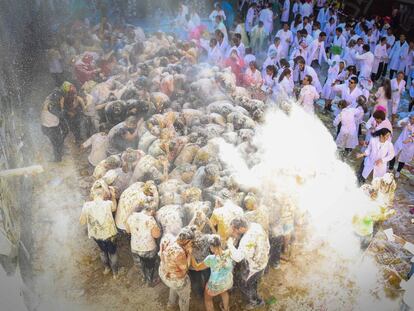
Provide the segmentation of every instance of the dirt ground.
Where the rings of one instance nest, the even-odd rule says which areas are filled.
[[[144,285],[140,272],[133,266],[126,237],[120,238],[119,249],[121,270],[119,279],[115,280],[109,275],[103,275],[103,268],[100,262],[97,247],[87,236],[86,227],[81,226],[78,221],[82,205],[87,198],[91,172],[86,159],[86,153],[80,153],[74,145],[72,135],[66,139],[66,152],[63,162],[58,164],[50,162],[52,156],[51,147],[46,137],[41,134],[38,118],[42,101],[52,88],[50,77],[40,73],[32,92],[29,97],[32,103],[30,124],[36,148],[33,153],[35,162],[44,166],[45,172],[37,177],[33,205],[34,259],[36,292],[38,297],[37,310],[165,310],[169,291],[162,283],[152,289]],[[316,249],[304,251],[299,244],[293,251],[291,262],[283,262],[279,270],[271,269],[264,277],[260,287],[260,292],[267,303],[261,310],[307,310],[314,309],[323,310],[310,295],[315,298],[315,291],[320,295],[340,295],[335,290],[340,289],[345,298],[353,296],[353,286],[347,278],[347,270],[340,266],[332,267],[328,248],[323,245]],[[404,176],[398,182],[395,204],[398,213],[384,226],[392,226],[395,233],[410,242],[414,242],[414,232],[408,207],[413,205],[413,188]],[[245,303],[236,289],[231,294],[231,310],[242,310]],[[335,285],[320,286],[317,282],[323,279],[325,274],[331,273],[335,268]],[[202,298],[193,295],[190,309],[195,311],[204,310]],[[343,303],[348,306],[342,310],[351,310],[352,299]]]

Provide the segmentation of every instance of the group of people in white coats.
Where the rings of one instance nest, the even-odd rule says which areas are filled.
[[[397,119],[397,114],[400,110],[400,103],[405,91],[408,79],[414,80],[414,42],[407,43],[406,36],[401,33],[397,41],[389,19],[376,16],[372,18],[361,17],[358,21],[350,20],[340,14],[336,6],[329,1],[298,1],[282,0],[279,6],[279,11],[275,11],[271,1],[244,1],[249,4],[246,17],[233,29],[227,29],[228,37],[213,39],[207,48],[213,64],[230,64],[233,71],[238,78],[240,85],[252,90],[254,94],[261,93],[260,100],[264,97],[271,102],[277,102],[280,97],[294,97],[307,113],[314,114],[316,101],[323,100],[325,104],[324,109],[327,113],[333,112],[332,105],[336,104],[334,124],[337,128],[336,143],[345,156],[360,145],[364,151],[359,156],[364,155],[363,168],[360,173],[360,180],[365,180],[373,171],[375,177],[380,177],[386,170],[388,161],[390,166],[396,155],[402,157],[401,163],[411,162],[412,156],[408,144],[403,144],[407,137],[393,146],[393,126],[401,124]],[[209,18],[213,19],[218,16],[225,19],[225,13],[216,9]],[[237,62],[225,62],[230,50],[237,57]],[[277,29],[274,22],[280,18],[281,29]],[[232,40],[235,36],[246,39],[240,44],[240,40]],[[397,171],[397,177],[403,164],[399,164]],[[412,83],[412,93],[414,98],[414,84]],[[365,138],[361,135],[365,131]],[[373,108],[368,107],[373,103]]]

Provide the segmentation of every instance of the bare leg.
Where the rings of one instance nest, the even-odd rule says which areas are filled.
[[[223,304],[223,309],[221,310],[225,311],[229,311],[229,295],[227,291],[223,293],[222,292],[221,296]]]
[[[204,293],[204,299],[206,310],[207,311],[214,311],[213,297],[208,294],[207,291],[207,286]]]

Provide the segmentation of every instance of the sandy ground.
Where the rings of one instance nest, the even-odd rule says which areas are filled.
[[[38,297],[37,310],[165,310],[168,294],[167,288],[161,284],[154,288],[150,288],[143,284],[141,274],[133,265],[127,238],[121,238],[119,247],[121,271],[119,279],[113,280],[111,276],[102,274],[103,270],[95,243],[87,238],[86,227],[80,226],[78,221],[82,205],[85,200],[91,180],[85,153],[81,154],[73,144],[73,136],[68,136],[66,143],[66,152],[63,162],[58,164],[50,162],[52,156],[51,147],[46,137],[41,134],[38,121],[38,117],[42,101],[52,87],[49,76],[39,75],[30,98],[33,104],[30,113],[33,117],[31,124],[36,149],[33,153],[34,161],[44,166],[46,172],[36,179],[33,207],[34,261],[36,290]],[[299,305],[308,309],[321,309],[314,300],[309,298],[309,293],[315,291],[314,284],[335,268],[335,286],[319,286],[319,295],[335,295],[335,287],[352,296],[353,287],[347,278],[347,271],[339,266],[331,267],[328,248],[322,245],[320,248],[304,252],[300,246],[295,248],[290,262],[283,262],[279,270],[271,269],[265,277],[260,287],[260,292],[268,304],[261,310],[298,310]],[[414,230],[410,222],[411,218],[407,207],[413,203],[413,188],[403,177],[399,182],[396,198],[397,215],[389,221],[395,232],[409,241],[414,242]],[[242,310],[245,303],[236,289],[231,295],[231,310]],[[190,310],[204,310],[202,298],[193,296]],[[313,279],[315,275],[319,276],[317,280]]]

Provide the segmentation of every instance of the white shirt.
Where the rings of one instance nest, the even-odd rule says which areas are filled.
[[[134,213],[127,218],[127,223],[130,229],[131,235],[131,252],[147,252],[152,251],[157,248],[156,242],[152,235],[152,230],[159,227],[158,226],[154,218],[144,212]]]
[[[81,217],[86,217],[86,220],[88,228],[88,234],[89,238],[93,238],[99,240],[106,240],[116,235],[117,231],[114,220],[112,214],[116,208],[112,201],[106,200],[94,200],[96,201],[85,202],[82,208]]]
[[[232,259],[237,262],[241,262],[244,258],[247,260],[249,268],[249,278],[254,274],[260,271],[264,270],[268,263],[270,246],[269,242],[268,237],[262,226],[256,223],[251,223],[247,231],[241,238],[238,249],[236,249],[233,243],[233,239],[229,239],[227,244]]]

